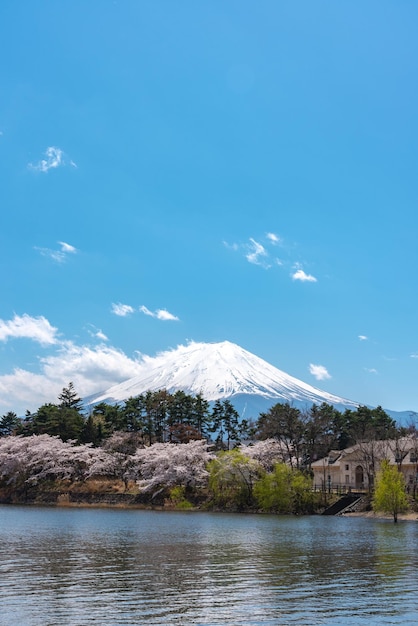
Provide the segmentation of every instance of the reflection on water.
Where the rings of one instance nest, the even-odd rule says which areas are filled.
[[[413,624],[418,622],[418,560],[416,554],[418,525],[413,522],[395,524],[386,521],[356,518],[310,517],[291,517],[87,509],[50,509],[1,506],[0,511],[0,624],[30,626],[153,624],[166,625],[239,625],[394,624]]]

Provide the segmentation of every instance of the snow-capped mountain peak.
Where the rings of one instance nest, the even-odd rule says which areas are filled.
[[[339,407],[355,408],[359,404],[320,390],[289,375],[239,346],[228,341],[217,343],[203,343],[191,342],[187,345],[181,345],[173,350],[163,352],[154,357],[143,356],[141,363],[142,372],[133,378],[111,387],[101,394],[89,399],[90,403],[105,402],[121,402],[132,396],[139,395],[149,390],[154,391],[165,389],[172,393],[179,390],[192,395],[201,394],[207,401],[228,398],[234,401],[237,397],[251,399],[253,405],[256,398],[264,400],[263,405],[270,406],[278,402],[289,402],[299,406],[307,406],[324,402]]]

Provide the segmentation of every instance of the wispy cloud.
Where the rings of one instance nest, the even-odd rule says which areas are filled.
[[[378,370],[374,368],[364,368],[365,371],[371,374],[378,374]]]
[[[410,358],[415,358],[413,359],[417,358],[418,360],[418,353],[411,353],[410,356]]]
[[[46,318],[42,316],[38,317],[33,317],[26,314],[20,316],[15,314],[12,320],[4,320],[0,319],[0,341],[6,341],[13,338],[25,338],[30,339],[42,345],[52,345],[58,343],[57,334],[57,328],[53,327]]]
[[[74,161],[70,160],[67,160],[65,153],[60,148],[53,146],[49,146],[45,151],[44,156],[41,160],[36,163],[29,163],[28,166],[31,170],[46,173],[51,169],[55,169],[68,164],[74,167],[77,167]]]
[[[266,234],[264,244],[252,237],[249,238],[247,242],[238,244],[239,243],[233,243],[231,244],[225,241],[223,243],[227,249],[235,251],[241,251],[248,262],[259,266],[265,269],[269,269],[272,265],[272,263],[279,265],[283,263],[278,259],[271,259],[270,253],[266,247],[266,245],[278,245],[282,240],[274,233],[271,232]]]
[[[158,309],[154,312],[148,309],[146,306],[142,305],[138,310],[148,316],[150,316],[156,319],[164,321],[179,321],[178,317],[172,314],[165,309]]]
[[[62,263],[66,261],[68,256],[72,254],[77,254],[77,249],[73,246],[65,242],[60,241],[56,242],[60,245],[60,249],[53,249],[35,246],[34,249],[38,251],[42,256],[46,256],[59,263]]]
[[[292,279],[296,281],[307,282],[317,282],[317,278],[310,274],[307,274],[303,269],[299,268],[291,274]]]
[[[88,324],[89,328],[87,328],[88,333],[93,337],[101,340],[102,341],[108,341],[108,338],[102,330],[97,328],[92,324]]]
[[[61,245],[61,251],[64,253],[71,253],[69,254],[75,253],[77,252],[76,248],[70,244],[67,243],[62,241],[57,242]]]
[[[361,341],[366,341],[368,340],[368,336],[364,335],[358,335],[358,339]]]
[[[281,238],[277,235],[274,233],[270,232],[266,234],[266,238],[274,245],[281,243]]]
[[[240,247],[237,243],[229,244],[228,242],[224,241],[223,240],[223,245],[228,249],[235,251],[238,251]]]
[[[314,364],[310,363],[312,364],[309,364],[309,370],[310,374],[314,376],[317,380],[323,380],[330,379],[331,377],[326,367],[322,365],[318,365]]]
[[[263,245],[252,238],[250,238],[250,242],[247,246],[247,250],[246,257],[247,261],[253,264],[262,266],[266,269],[271,266],[264,260],[268,257],[268,253]]]
[[[282,267],[288,270],[292,268],[290,272],[290,277],[295,281],[316,283],[318,279],[313,275],[307,273],[302,267],[301,263],[277,257],[275,248],[279,246],[285,256],[291,256],[294,246],[290,245],[285,246],[283,238],[273,232],[267,232],[263,238],[258,238],[250,237],[246,243],[229,243],[225,241],[223,243],[227,249],[243,253],[248,262],[267,270],[273,267]]]
[[[155,319],[166,321],[179,321],[179,318],[171,313],[165,309],[159,309],[152,311],[143,305],[137,310],[140,312]],[[118,303],[112,303],[112,313],[118,316],[123,317],[135,313],[135,309],[131,306],[126,304]]]
[[[133,313],[135,309],[131,306],[126,304],[118,303],[112,303],[112,310],[111,308],[112,313],[118,316],[123,317]]]

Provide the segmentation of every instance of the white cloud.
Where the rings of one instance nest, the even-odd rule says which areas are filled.
[[[250,244],[247,244],[248,251],[246,255],[245,254],[246,258],[250,263],[262,266],[266,269],[270,266],[266,263],[264,259],[269,256],[264,246],[252,238],[250,238]]]
[[[30,163],[29,165],[30,169],[46,173],[51,169],[54,169],[64,164],[64,152],[59,148],[53,146],[49,146],[46,150],[44,154],[45,158],[40,160],[38,163],[34,164]]]
[[[69,381],[73,382],[78,394],[83,398],[106,389],[113,385],[138,375],[142,371],[143,365],[141,359],[132,359],[118,349],[102,345],[93,348],[86,346],[78,346],[70,342],[64,342],[59,347],[58,352],[40,360],[40,373],[17,368],[10,374],[0,376],[0,413],[9,410],[16,411],[19,415],[23,415],[26,409],[33,411],[46,402],[55,402],[62,388],[68,385]]]
[[[368,337],[364,335],[358,335],[358,339],[361,341],[367,341],[368,339]]]
[[[266,234],[267,239],[274,245],[281,243],[281,238],[274,233],[270,233],[272,232]]]
[[[146,306],[142,305],[139,309],[140,312],[144,313],[144,314],[149,316],[154,317],[154,316],[153,312],[149,310]]]
[[[102,341],[108,341],[108,337],[104,334],[102,330],[97,328],[92,324],[89,324],[90,328],[87,328],[87,330],[90,335],[91,336],[101,340]]]
[[[418,358],[418,353],[412,353],[411,355],[410,353],[410,358]]]
[[[178,317],[172,314],[165,309],[159,309],[156,311],[156,315],[157,319],[165,321],[170,321],[168,320],[174,321],[178,321],[179,319]]]
[[[10,338],[25,338],[30,339],[43,345],[52,345],[58,343],[57,336],[57,328],[53,327],[46,318],[42,316],[38,317],[32,317],[26,314],[19,316],[15,314],[14,319],[6,321],[0,319],[0,341],[6,341]]]
[[[309,372],[318,380],[323,380],[330,379],[331,377],[325,366],[320,365],[316,365],[311,363],[309,366]]]
[[[72,380],[76,386],[80,395],[86,396],[99,390],[103,390],[114,384],[121,382],[139,374],[142,367],[139,360],[129,358],[125,353],[111,346],[102,345],[94,347],[76,345],[71,342],[66,342],[61,348],[59,353],[42,359],[41,361],[44,375],[51,379],[55,378],[60,381]]]
[[[270,262],[270,254],[264,245],[250,236],[249,242],[241,244],[233,243],[232,245],[223,240],[223,245],[228,249],[235,251],[243,251],[245,257],[248,262],[262,267],[265,269],[269,269],[273,263],[277,265],[283,265],[283,263],[280,259],[276,258]],[[276,245],[282,242],[281,238],[274,233],[266,233],[266,238],[270,244]]]
[[[58,242],[61,246],[61,251],[65,253],[76,253],[77,251],[75,247],[65,242],[60,241]]]
[[[124,317],[134,312],[134,310],[132,306],[120,303],[112,303],[112,310],[111,308],[112,313],[118,316]]]
[[[62,388],[67,385],[69,381],[62,384],[57,384],[41,374],[37,374],[17,367],[11,374],[0,375],[0,410],[3,414],[9,410],[15,411],[18,415],[23,416],[26,410],[34,411],[46,402],[54,402]]]
[[[154,313],[145,306],[143,304],[138,310],[148,316],[164,321],[179,321],[178,317],[172,314],[165,309],[157,309]]]
[[[244,254],[247,262],[260,266],[265,269],[269,269],[273,267],[281,267],[288,272],[290,267],[290,277],[295,281],[316,283],[318,280],[315,276],[304,271],[300,262],[293,261],[289,258],[295,245],[285,245],[283,238],[273,232],[266,232],[264,238],[262,238],[263,243],[251,237],[249,238],[247,243],[229,243],[223,240],[223,244],[228,250],[238,251]],[[283,249],[284,259],[274,256],[272,246],[278,245]]]
[[[291,276],[293,280],[297,280],[303,282],[317,282],[317,280],[313,275],[307,274],[306,275],[305,271],[299,268],[294,272]]]
[[[378,373],[377,369],[373,368],[364,368],[365,371],[372,374],[378,374]]]
[[[38,251],[42,256],[46,256],[50,258],[59,263],[62,263],[66,261],[68,255],[77,253],[77,249],[73,246],[65,242],[59,241],[60,249],[54,249],[39,247],[33,248]]]

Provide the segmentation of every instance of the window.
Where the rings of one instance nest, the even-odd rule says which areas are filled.
[[[418,461],[418,457],[417,452],[410,452],[410,462],[413,463],[417,463]]]
[[[345,464],[345,470],[348,471],[349,471],[349,464]]]
[[[347,486],[350,482],[350,477],[347,473],[347,475],[345,475],[345,483]]]

